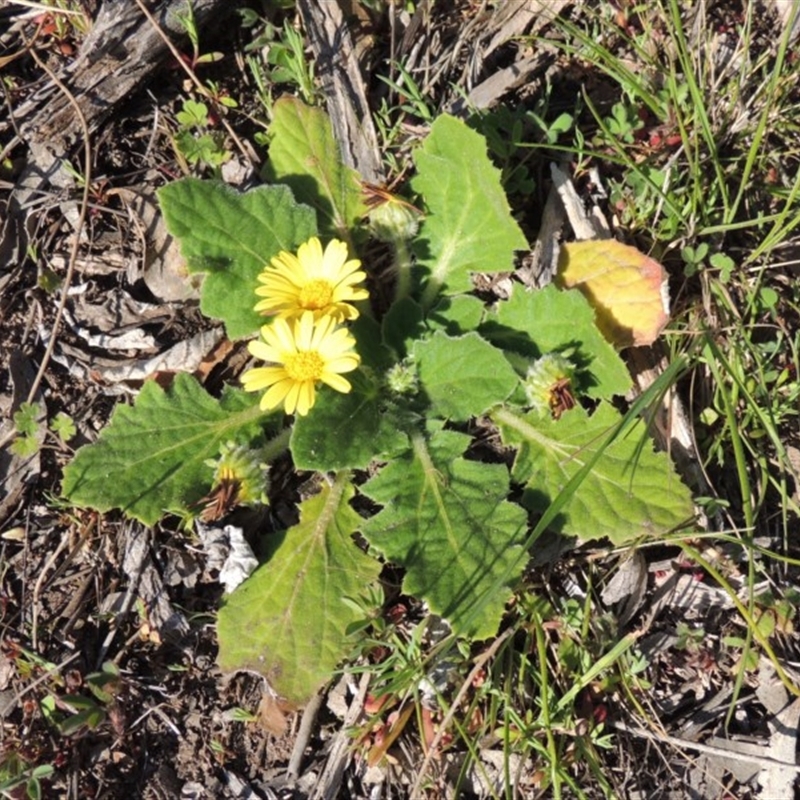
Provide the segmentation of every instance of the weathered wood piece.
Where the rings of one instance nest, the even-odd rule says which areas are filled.
[[[167,45],[133,0],[108,0],[101,6],[91,31],[82,44],[78,57],[58,76],[74,95],[91,130],[96,130],[117,108],[146,83],[169,54]],[[82,134],[74,108],[49,79],[17,112],[17,122],[26,142],[30,144],[46,144],[61,154]],[[186,35],[180,16],[186,13],[186,0],[164,0],[148,7],[165,33],[174,40],[185,39]],[[202,30],[215,17],[231,9],[231,4],[223,0],[193,0],[192,7],[197,27]]]
[[[371,183],[380,183],[382,179],[381,159],[375,130],[366,96],[366,89],[354,48],[353,41],[341,7],[337,1],[319,2],[315,0],[298,0],[298,4],[316,60],[317,73],[321,80],[336,140],[340,143],[345,163],[359,172],[363,179]]]

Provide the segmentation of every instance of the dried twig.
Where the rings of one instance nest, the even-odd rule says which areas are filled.
[[[712,746],[664,734],[657,734],[642,728],[628,725],[620,721],[611,721],[606,724],[612,728],[652,741],[664,744],[668,744],[678,749],[687,749],[717,757],[755,764],[760,766],[769,765],[782,768],[800,774],[800,765],[775,759],[765,754],[750,754],[724,748]]]
[[[290,781],[296,780],[299,775],[303,757],[312,733],[318,712],[322,703],[322,693],[315,694],[306,706],[303,712],[299,729],[295,740],[287,770],[287,775]]]
[[[27,403],[32,403],[35,397],[55,348],[58,332],[67,302],[68,292],[73,278],[80,245],[81,233],[85,224],[88,208],[91,183],[92,152],[88,125],[85,117],[75,97],[66,86],[56,75],[38,56],[33,46],[39,33],[39,28],[30,43],[25,39],[26,47],[37,64],[49,77],[73,107],[83,133],[84,141],[84,160],[83,177],[84,183],[78,220],[75,227],[73,243],[70,254],[66,275],[61,288],[61,296],[57,307],[51,335],[35,378],[29,391]]]

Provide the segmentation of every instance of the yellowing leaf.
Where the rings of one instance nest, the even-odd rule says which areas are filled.
[[[669,301],[665,270],[660,264],[633,247],[611,240],[593,240],[575,242],[562,245],[555,283],[562,288],[578,288],[595,308],[597,325],[609,341],[621,348],[633,345],[648,345],[653,343],[669,320]]]

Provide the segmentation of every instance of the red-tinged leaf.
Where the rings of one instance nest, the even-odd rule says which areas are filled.
[[[648,345],[653,343],[669,320],[669,297],[665,270],[660,264],[633,247],[611,240],[593,240],[564,244],[561,249],[556,283],[562,288],[578,288],[595,308],[597,325],[609,341],[620,348],[635,345]]]
[[[401,712],[397,712],[391,715],[387,723],[388,731],[385,726],[380,736],[376,735],[376,740],[374,745],[369,751],[367,755],[367,762],[368,766],[372,767],[378,764],[386,755],[389,749],[405,728],[414,711],[415,707],[413,704],[408,704]]]

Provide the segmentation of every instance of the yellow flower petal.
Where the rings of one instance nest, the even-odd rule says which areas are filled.
[[[300,393],[300,389],[303,384],[298,382],[293,382],[287,394],[284,403],[286,414],[294,414],[297,409],[299,393]]]
[[[315,330],[313,312],[305,311],[298,320],[294,321],[293,332],[296,351],[306,351],[312,349]],[[283,323],[285,326],[289,324]]]
[[[286,373],[283,367],[264,367],[251,369],[245,372],[242,376],[241,380],[246,391],[259,391],[286,377]]]
[[[252,356],[266,362],[278,363],[282,361],[281,351],[263,341],[254,340],[248,343],[248,350]]]
[[[297,385],[299,386],[297,401],[297,413],[302,416],[307,415],[315,400],[315,387],[313,382],[308,381]]]
[[[287,354],[296,352],[297,348],[293,331],[289,324],[284,319],[275,319],[271,325],[261,327],[261,333],[264,341],[281,356],[276,360],[279,362],[284,360]]]
[[[248,348],[254,356],[268,362],[271,366],[249,369],[241,378],[245,391],[267,390],[259,404],[263,410],[273,409],[283,402],[286,413],[305,416],[314,404],[316,397],[316,384],[321,381],[337,391],[350,392],[351,384],[339,374],[357,369],[361,359],[354,349],[356,343],[349,331],[338,326],[333,316],[316,319],[313,311],[304,311],[299,318],[288,320],[279,317],[261,328],[261,340],[249,343]]]
[[[284,251],[272,258],[270,264],[258,276],[259,285],[254,292],[261,298],[253,308],[260,313],[291,319],[300,316],[306,311],[312,311],[316,320],[328,316],[340,321],[358,318],[359,311],[350,303],[367,299],[369,295],[366,289],[359,285],[367,276],[360,268],[362,263],[356,259],[348,260],[348,252],[346,243],[333,239],[323,251],[319,238],[313,237],[298,247],[297,255]]]
[[[263,397],[260,404],[260,409],[265,410],[275,408],[282,403],[291,390],[294,385],[294,381],[287,377],[287,378],[273,385],[266,393]],[[287,408],[287,413],[290,413]]]
[[[352,356],[345,356],[333,359],[326,362],[326,371],[334,373],[343,373],[355,370],[360,365],[360,358],[354,355]]]
[[[321,377],[321,381],[337,391],[344,393],[349,393],[352,387],[349,381],[341,376],[332,372],[325,372]]]

